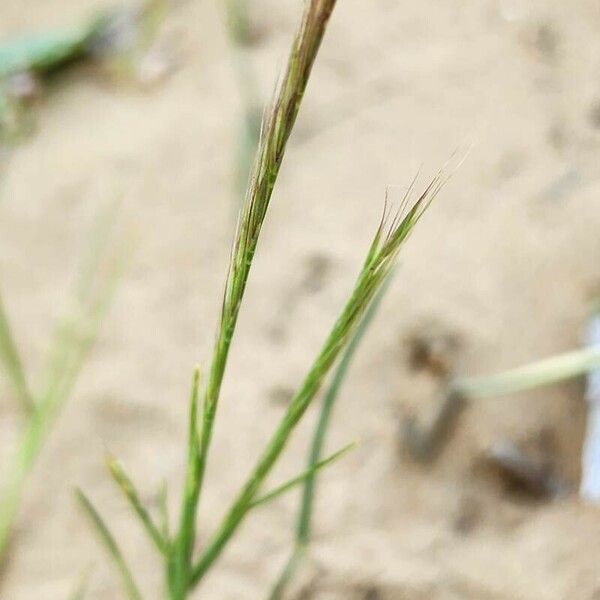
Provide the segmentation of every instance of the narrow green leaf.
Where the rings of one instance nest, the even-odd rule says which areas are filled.
[[[44,382],[40,392],[35,395],[39,400],[21,435],[14,458],[5,477],[0,502],[0,560],[5,553],[28,475],[58,414],[68,398],[98,333],[101,323],[107,312],[127,262],[128,247],[114,254],[116,258],[108,266],[107,274],[99,279],[100,258],[106,255],[111,220],[105,217],[97,222],[89,257],[83,263],[75,289],[72,311],[59,324],[52,342]],[[114,208],[108,211],[112,217]]]
[[[319,461],[322,454],[326,435],[335,403],[356,351],[377,312],[379,306],[391,283],[393,272],[388,275],[386,280],[364,314],[335,371],[331,382],[324,396],[319,417],[309,453],[308,462],[309,467]],[[308,545],[310,537],[310,529],[316,477],[308,477],[303,490],[301,505],[297,527],[297,538],[300,543]]]
[[[189,583],[189,575],[196,532],[196,519],[199,490],[199,452],[198,407],[200,384],[200,370],[196,367],[193,377],[190,404],[188,443],[188,458],[186,480],[182,504],[180,524],[177,536],[174,540],[169,565],[169,583],[172,595],[177,598],[184,597]]]
[[[160,513],[159,530],[163,538],[166,542],[168,547],[170,544],[170,526],[168,506],[168,490],[166,481],[163,481],[159,490],[158,495],[159,515]]]
[[[23,410],[28,413],[32,412],[35,408],[35,406],[27,384],[21,359],[15,343],[1,297],[0,298],[0,358],[13,391]]]
[[[299,485],[303,483],[323,468],[333,463],[355,447],[357,443],[351,443],[324,459],[312,465],[298,476],[282,484],[271,491],[259,497],[251,503],[251,508],[263,505],[275,499]]]
[[[142,597],[115,539],[102,518],[88,498],[80,489],[76,489],[76,496],[79,503],[92,525],[99,538],[115,565],[121,577],[122,584],[127,595],[130,600],[141,600]]]
[[[162,534],[154,523],[148,511],[143,504],[133,483],[125,471],[122,464],[112,456],[107,456],[106,461],[107,466],[112,476],[116,483],[130,503],[132,508],[142,524],[151,539],[161,554],[166,554],[168,545]]]
[[[308,461],[309,468],[320,460],[333,409],[355,353],[359,345],[374,317],[384,296],[388,289],[393,275],[392,271],[365,313],[341,359],[335,371],[331,382],[324,396],[309,452]],[[311,527],[316,480],[316,474],[314,473],[305,478],[296,528],[296,537],[292,554],[274,585],[268,600],[280,600],[305,555],[310,542],[311,534]]]

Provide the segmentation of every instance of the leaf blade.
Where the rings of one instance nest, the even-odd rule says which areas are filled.
[[[253,500],[250,506],[253,508],[267,503],[279,497],[312,477],[320,470],[330,465],[355,448],[358,445],[354,442],[349,444],[325,458],[313,464],[299,475],[289,480],[278,486],[269,492]]]
[[[130,600],[141,600],[142,596],[130,570],[114,537],[95,507],[81,489],[77,488],[75,491],[77,500],[85,514],[88,518],[102,544],[114,563],[120,575],[124,590]]]
[[[161,554],[166,555],[168,550],[168,542],[162,535],[148,511],[140,499],[139,494],[133,482],[126,472],[123,466],[118,460],[111,456],[107,456],[106,461],[107,467],[113,479],[128,501],[132,509],[138,518],[152,541]]]

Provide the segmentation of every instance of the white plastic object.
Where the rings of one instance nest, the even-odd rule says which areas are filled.
[[[600,368],[587,373],[585,397],[588,404],[588,412],[586,430],[582,456],[582,476],[580,488],[580,496],[585,500],[592,503],[600,504]],[[589,321],[585,334],[585,344],[590,347],[600,346],[600,314],[596,314]]]

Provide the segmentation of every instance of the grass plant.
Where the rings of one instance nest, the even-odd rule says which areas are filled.
[[[325,437],[335,401],[355,350],[371,319],[405,241],[446,180],[441,171],[419,195],[414,194],[415,179],[397,209],[385,204],[381,221],[376,230],[353,289],[315,359],[240,489],[233,498],[221,521],[201,545],[197,543],[198,514],[202,498],[204,481],[228,358],[255,253],[272,194],[315,59],[336,0],[307,0],[301,22],[294,39],[286,68],[270,108],[264,115],[251,176],[239,216],[229,263],[213,355],[203,382],[197,368],[192,377],[185,476],[181,496],[181,508],[175,527],[171,528],[166,508],[166,489],[162,492],[161,513],[157,518],[143,505],[132,479],[116,459],[109,457],[107,463],[111,476],[126,498],[163,564],[165,575],[165,590],[170,600],[184,600],[203,581],[250,513],[296,487],[303,487],[293,552],[271,594],[271,600],[280,600],[310,541],[316,475],[350,449],[350,445],[322,459]],[[597,367],[600,355],[597,349],[588,349],[532,365],[493,377],[456,379],[451,385],[456,392],[472,398],[508,393],[559,380]],[[324,398],[304,472],[268,490],[265,484],[300,420],[314,401],[337,364],[330,386]],[[125,593],[130,600],[141,599],[141,592],[115,538],[84,492],[78,491],[77,498],[117,568]],[[17,390],[20,382],[15,378],[12,385]]]
[[[270,491],[263,490],[265,482],[300,420],[319,392],[330,371],[351,343],[360,324],[376,296],[380,293],[394,267],[400,248],[444,182],[443,174],[439,173],[417,198],[413,198],[414,181],[399,207],[394,209],[386,203],[380,224],[376,231],[353,290],[312,365],[250,473],[217,528],[197,552],[196,547],[197,519],[204,479],[228,356],[255,252],[289,137],[292,131],[316,56],[336,0],[308,0],[293,43],[287,66],[270,109],[265,115],[251,178],[239,218],[232,250],[212,360],[202,390],[199,369],[194,372],[191,394],[186,474],[181,500],[181,511],[176,529],[170,536],[167,528],[156,523],[142,505],[131,480],[114,460],[110,459],[111,472],[165,564],[167,593],[172,600],[183,600],[205,577],[250,512],[298,485],[314,482],[314,475],[349,449],[345,448],[325,459],[321,459],[321,446],[304,472]],[[139,593],[115,540],[95,509],[84,495],[79,494],[79,499],[120,573],[123,586],[129,598],[135,599]]]

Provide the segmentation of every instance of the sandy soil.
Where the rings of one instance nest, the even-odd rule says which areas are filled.
[[[431,322],[460,340],[459,362],[462,373],[489,373],[576,346],[599,279],[600,13],[596,1],[436,0],[417,2],[340,0],[314,74],[265,226],[231,358],[201,516],[201,538],[209,534],[283,410],[281,401],[300,381],[351,286],[380,213],[385,185],[404,186],[422,163],[425,180],[458,147],[474,142],[473,150],[410,240],[393,286],[355,364],[337,410],[328,445],[332,449],[357,438],[362,446],[322,478],[312,559],[297,581],[298,599],[423,599],[590,600],[600,597],[600,513],[573,497],[554,503],[528,501],[511,493],[479,468],[483,451],[499,438],[526,442],[550,436],[558,473],[577,487],[584,418],[580,384],[565,385],[470,405],[443,454],[429,466],[417,466],[399,450],[399,414],[408,408],[425,417],[435,405],[434,383],[425,375],[412,372],[407,362],[406,336]],[[119,598],[118,581],[73,502],[72,486],[82,485],[107,516],[150,599],[162,597],[160,565],[101,466],[105,446],[123,459],[150,503],[163,478],[170,484],[173,513],[182,476],[188,388],[193,363],[208,363],[233,225],[232,154],[239,130],[240,104],[218,3],[197,1],[180,6],[172,21],[184,56],[181,67],[164,85],[150,93],[112,88],[87,69],[77,69],[56,79],[40,113],[39,131],[29,142],[4,155],[0,183],[0,265],[3,291],[31,372],[38,366],[94,216],[109,199],[124,195],[123,217],[138,239],[136,254],[93,355],[31,478],[9,562],[2,576],[0,597],[12,600],[65,598],[84,568],[93,565],[89,599]],[[293,494],[251,517],[196,597],[219,600],[263,598],[288,553],[297,499]],[[264,96],[269,97],[301,8],[299,0],[255,0],[252,10],[262,35],[252,52]],[[0,10],[1,34],[68,22],[102,2],[6,0]],[[300,469],[316,410],[312,408],[273,479]],[[6,471],[20,421],[10,402],[4,401],[0,418],[1,473]]]

